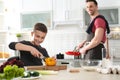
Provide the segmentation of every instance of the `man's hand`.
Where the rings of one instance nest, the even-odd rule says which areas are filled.
[[[76,49],[78,50],[83,47],[83,43],[80,43],[77,47]]]
[[[84,47],[80,49],[80,53],[83,54],[85,54],[87,51],[85,47]]]
[[[79,43],[79,44],[76,49],[78,50],[83,47],[86,41],[85,39],[83,42]]]

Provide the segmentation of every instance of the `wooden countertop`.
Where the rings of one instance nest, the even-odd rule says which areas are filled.
[[[66,70],[67,69],[67,65],[57,65],[55,66],[26,66],[25,68],[28,70],[55,70],[53,71]]]

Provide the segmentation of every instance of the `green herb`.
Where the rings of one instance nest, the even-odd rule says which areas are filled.
[[[21,37],[22,36],[21,33],[17,33],[16,36],[17,37]]]
[[[24,68],[20,68],[16,65],[11,66],[13,65],[7,65],[4,69],[3,73],[4,72],[1,76],[3,76],[1,77],[7,80],[11,80],[13,78],[19,77],[24,75]]]

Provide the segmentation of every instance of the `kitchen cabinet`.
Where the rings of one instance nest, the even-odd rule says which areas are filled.
[[[3,25],[4,27],[4,17],[5,19],[4,12],[4,1],[2,0],[0,0],[0,30],[3,30],[4,29]]]
[[[41,12],[46,11],[50,11],[52,12],[52,16],[53,20],[52,18],[54,24],[77,24],[81,21],[78,21],[81,19],[82,11],[81,7],[80,7],[82,3],[82,1],[80,0],[74,0],[76,1],[72,0],[43,0],[45,1],[41,0],[22,0],[22,11],[20,12],[31,12],[35,11],[33,12],[38,11],[40,12],[43,11]]]
[[[19,18],[15,15],[18,15],[17,11],[18,12],[17,10],[19,10],[18,7],[20,5],[16,5],[19,3],[18,0],[0,0],[0,31],[4,30],[2,31],[4,31],[9,29],[13,27],[14,25],[16,27],[16,23],[18,27],[18,23],[19,25],[18,21],[19,23]],[[17,30],[18,29],[20,28],[17,28]]]
[[[59,24],[65,23],[68,24],[76,24],[77,22],[75,21],[79,21],[81,19],[81,15],[80,17],[82,11],[80,10],[82,10],[80,6],[81,0],[53,0],[53,20],[55,25],[56,23]]]
[[[22,9],[22,11],[51,11],[52,9],[52,0],[22,0],[22,5],[21,3]]]
[[[8,48],[7,44],[8,45],[9,36],[9,32],[5,31],[0,31],[0,46],[3,45],[4,45],[4,50],[7,51],[7,46]],[[0,49],[1,49],[1,48],[0,47]]]
[[[120,40],[109,40],[109,45],[110,55],[113,55],[114,57],[114,59],[119,59],[120,61]],[[114,49],[114,53],[113,51]]]
[[[8,52],[8,47],[9,33],[6,31],[0,31],[0,59],[4,59],[10,57],[9,50]]]
[[[5,9],[5,1],[4,0],[0,0],[0,53],[2,51],[6,51],[6,48],[5,48],[8,38],[7,40],[8,35],[8,32],[6,30],[5,23],[6,15],[5,14],[7,13],[4,13],[8,10]]]

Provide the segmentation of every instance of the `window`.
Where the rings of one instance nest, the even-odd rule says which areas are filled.
[[[33,13],[29,12],[25,13],[21,13],[21,28],[24,29],[32,29],[34,25],[38,22],[44,23],[49,29],[52,25],[52,21],[51,12],[47,11],[49,12],[35,12]]]

